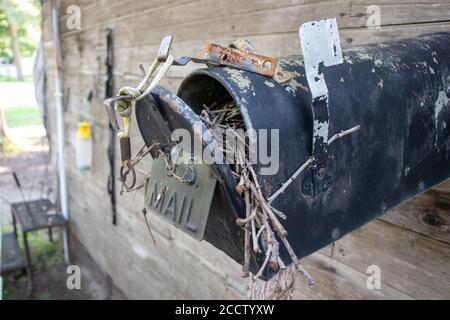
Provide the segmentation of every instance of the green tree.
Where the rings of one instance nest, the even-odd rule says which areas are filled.
[[[8,61],[13,59],[17,72],[17,77],[19,81],[23,81],[23,73],[21,59],[22,55],[29,56],[36,50],[37,40],[36,33],[38,33],[39,17],[39,4],[37,0],[0,0],[0,57]]]

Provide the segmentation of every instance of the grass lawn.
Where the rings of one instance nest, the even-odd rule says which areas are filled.
[[[4,110],[5,118],[6,118],[6,122],[9,128],[20,127],[24,126],[37,125],[42,125],[42,119],[39,110],[35,107],[26,107],[24,108],[13,108]]]
[[[30,250],[33,272],[35,279],[42,275],[45,271],[55,267],[59,267],[65,269],[64,261],[63,242],[62,237],[58,237],[51,243],[48,238],[47,230],[40,230],[35,232],[29,233],[28,240],[30,246]],[[22,299],[26,298],[26,289],[27,279],[18,272],[11,274],[3,278],[3,298],[8,299]],[[58,299],[58,296],[52,296],[48,290],[40,290],[35,293],[34,298],[39,300]],[[23,237],[19,236],[19,245],[23,253],[24,251]],[[4,226],[2,231],[12,232],[12,226]],[[65,276],[65,273],[58,272],[63,275]]]
[[[0,82],[18,82],[17,78],[15,77],[7,76],[3,75],[0,75]],[[33,76],[31,75],[26,75],[28,76],[24,76],[24,81],[22,82],[32,82],[33,80]]]

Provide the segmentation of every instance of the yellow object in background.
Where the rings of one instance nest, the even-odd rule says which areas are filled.
[[[76,136],[77,136],[76,147],[76,160],[78,169],[84,171],[90,170],[92,165],[93,145],[92,133],[91,126],[88,122],[83,121],[78,124],[78,130]]]
[[[87,138],[92,138],[92,135],[91,126],[88,122],[84,121],[83,121],[79,123],[77,134],[77,137],[82,138],[89,139]]]

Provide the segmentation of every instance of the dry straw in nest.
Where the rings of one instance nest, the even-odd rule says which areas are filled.
[[[292,293],[296,271],[300,271],[308,280],[310,284],[314,283],[313,278],[302,267],[287,238],[288,233],[279,221],[288,218],[285,214],[272,207],[269,201],[265,199],[260,188],[257,175],[249,159],[249,147],[244,135],[245,125],[239,110],[233,101],[220,104],[213,104],[209,106],[205,106],[200,115],[203,122],[208,128],[213,136],[222,148],[225,158],[234,157],[234,163],[229,164],[236,181],[236,192],[242,195],[245,202],[246,214],[245,219],[237,219],[236,223],[244,228],[245,238],[243,273],[243,277],[250,277],[248,294],[251,299],[289,299]],[[251,254],[263,253],[260,244],[264,247],[265,259],[258,272],[254,275],[249,274]],[[292,260],[292,264],[288,268],[279,256],[280,241],[284,245]],[[278,273],[268,282],[260,279],[267,267]],[[233,135],[235,139],[230,139]]]

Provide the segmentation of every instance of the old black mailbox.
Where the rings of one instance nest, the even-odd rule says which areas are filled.
[[[442,33],[393,42],[370,45],[343,51],[343,63],[322,70],[329,90],[329,135],[360,125],[359,130],[329,145],[326,155],[318,161],[312,161],[270,205],[287,215],[287,220],[281,220],[293,249],[299,258],[311,254],[394,207],[450,177],[450,34]],[[247,129],[279,129],[279,165],[276,174],[263,174],[267,164],[259,163],[253,164],[263,196],[268,200],[311,157],[314,125],[314,117],[311,110],[312,98],[305,74],[304,64],[301,55],[278,59],[278,75],[283,81],[278,81],[263,75],[227,67],[211,67],[196,70],[183,81],[176,95],[161,87],[156,87],[151,94],[136,104],[136,116],[140,131],[147,145],[162,143],[170,148],[175,143],[170,136],[177,128],[184,128],[193,134],[193,143],[201,141],[203,148],[215,143],[213,134],[206,142],[200,139],[208,130],[199,117],[203,108],[218,102],[232,100],[239,109]],[[167,212],[163,208],[156,211],[196,238],[206,240],[239,262],[243,262],[244,230],[235,223],[238,217],[245,218],[246,214],[243,196],[235,190],[237,182],[228,164],[197,164],[193,160],[190,169],[197,173],[196,181],[186,184],[185,190],[178,190],[172,185],[175,201],[167,192],[164,206],[171,207]],[[166,187],[163,180],[176,178],[162,174],[157,182],[150,180],[146,200],[151,209],[155,209],[159,188]],[[264,260],[264,251],[253,256],[251,269],[256,271]],[[280,247],[280,258],[290,264],[289,252]],[[192,212],[193,207],[207,212]],[[150,185],[156,183],[156,191]]]

